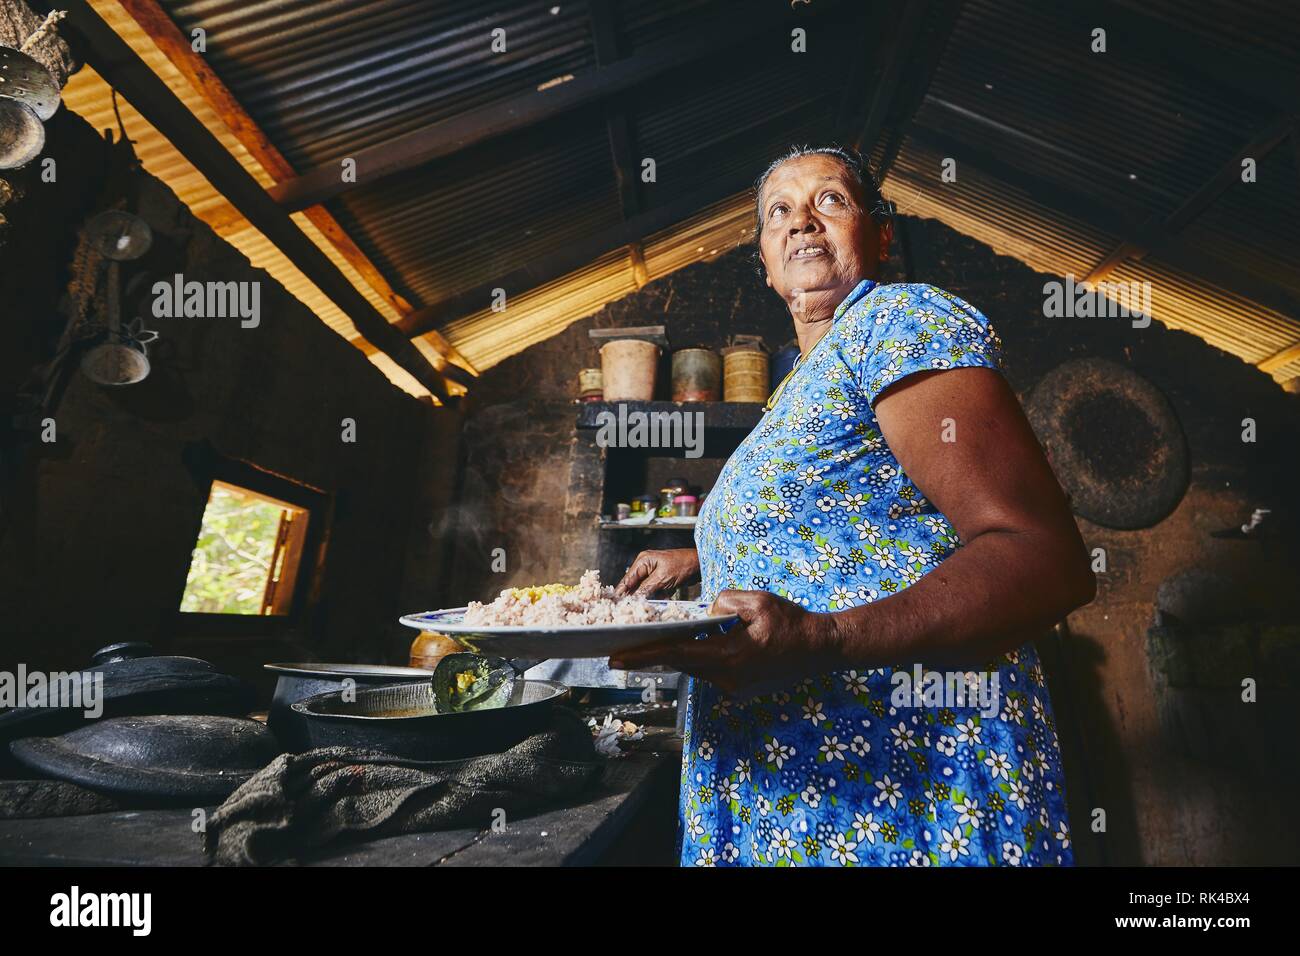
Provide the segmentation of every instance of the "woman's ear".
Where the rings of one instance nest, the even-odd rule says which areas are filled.
[[[770,288],[772,288],[772,281],[764,260],[760,245],[760,247],[757,253],[757,259],[763,271],[763,276],[765,284]]]
[[[889,250],[893,235],[893,222],[889,221],[880,226],[879,259],[883,262],[889,258]]]

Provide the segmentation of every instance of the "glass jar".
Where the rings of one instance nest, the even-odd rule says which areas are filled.
[[[678,517],[695,517],[697,513],[698,500],[693,496],[689,495],[677,495],[674,499],[674,514]]]
[[[657,518],[672,517],[675,513],[675,507],[674,500],[677,495],[677,490],[674,488],[663,488],[660,492],[660,501],[657,512]]]

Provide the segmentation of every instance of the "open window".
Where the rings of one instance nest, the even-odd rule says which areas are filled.
[[[184,586],[175,610],[177,634],[192,636],[258,637],[294,630],[305,624],[319,598],[319,581],[335,500],[325,491],[265,470],[249,462],[222,457],[205,444],[187,449],[186,462],[208,497],[197,525]]]
[[[180,610],[187,613],[250,615],[288,615],[291,610],[312,515],[308,508],[223,481],[213,481],[189,569]]]

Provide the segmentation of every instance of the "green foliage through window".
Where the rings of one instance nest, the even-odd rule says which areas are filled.
[[[262,613],[263,601],[276,553],[276,544],[284,508],[229,486],[214,484],[203,516],[200,534],[193,553],[181,606],[183,612],[257,615]]]

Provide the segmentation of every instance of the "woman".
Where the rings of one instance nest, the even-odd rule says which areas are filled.
[[[1012,392],[998,371],[1000,342],[982,314],[959,298],[926,284],[877,285],[874,279],[892,236],[887,209],[860,157],[838,148],[802,148],[775,162],[757,183],[759,256],[767,284],[787,302],[801,354],[758,425],[726,463],[698,518],[696,548],[641,553],[618,586],[622,593],[661,594],[698,579],[716,612],[739,615],[739,623],[721,637],[636,647],[610,662],[619,669],[666,663],[692,676],[681,797],[683,865],[1037,865],[1072,863],[1057,732],[1032,636],[1092,598],[1096,585],[1066,501]],[[987,694],[957,696],[963,673]]]

